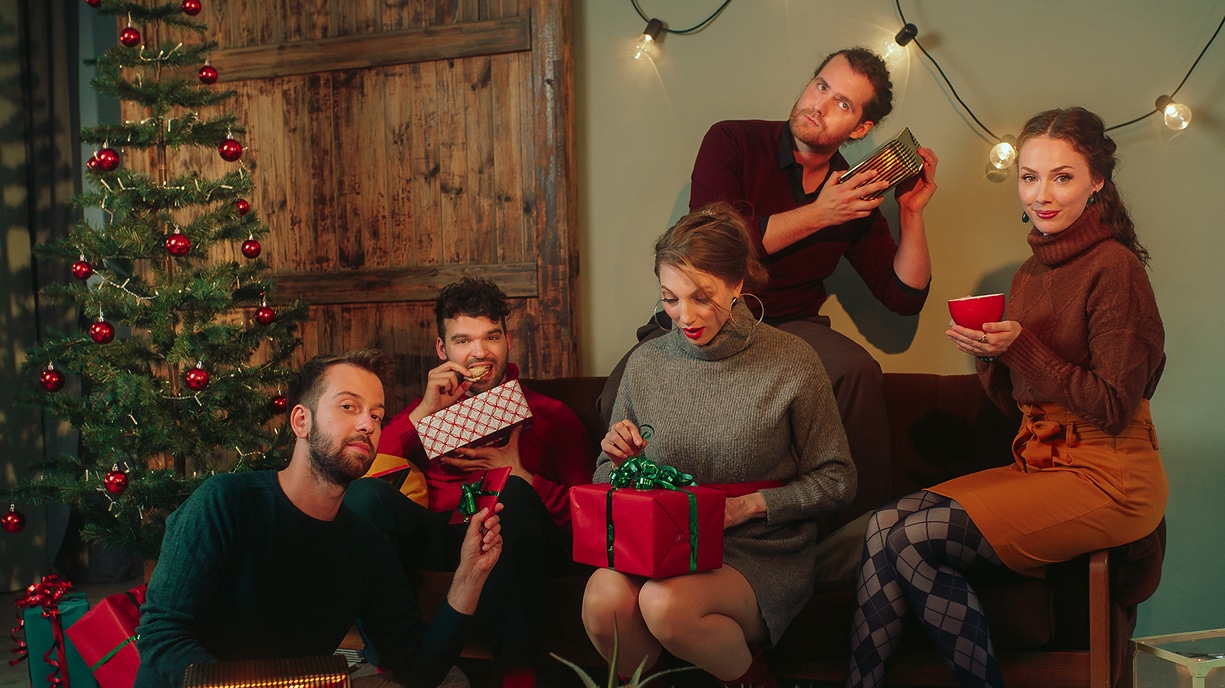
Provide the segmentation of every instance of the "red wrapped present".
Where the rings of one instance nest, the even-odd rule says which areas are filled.
[[[518,381],[512,380],[480,394],[463,400],[426,417],[415,425],[429,459],[434,459],[452,452],[458,448],[483,446],[494,443],[507,437],[513,428],[531,421],[532,414]]]
[[[497,502],[510,476],[511,467],[502,467],[488,470],[478,474],[474,472],[472,476],[461,485],[461,495],[458,508],[452,513],[450,524],[467,523],[470,517],[486,507],[492,508]]]
[[[725,493],[718,489],[695,486],[681,487],[649,480],[635,480],[630,483],[667,485],[643,490],[632,486],[618,487],[625,482],[618,479],[617,472],[625,468],[636,469],[645,464],[653,469],[655,464],[634,457],[618,468],[611,484],[579,485],[570,489],[574,560],[580,563],[609,568],[625,573],[656,578],[717,569],[722,567],[725,500]]]
[[[68,636],[92,672],[100,688],[132,688],[140,661],[135,642],[140,616],[140,606],[144,603],[146,586],[142,584],[126,592],[108,596],[67,629]]]

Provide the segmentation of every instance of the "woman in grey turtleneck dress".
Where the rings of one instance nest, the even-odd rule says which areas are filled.
[[[856,493],[856,475],[827,375],[817,354],[799,338],[760,323],[740,297],[765,279],[757,245],[737,213],[721,203],[687,215],[657,240],[655,251],[663,307],[676,325],[672,331],[639,347],[629,359],[611,416],[617,420],[602,443],[594,480],[606,483],[614,466],[643,451],[652,460],[692,474],[698,483],[766,483],[772,485],[726,500],[723,569],[665,579],[647,579],[600,568],[588,582],[582,618],[593,643],[606,657],[612,653],[615,614],[620,652],[617,670],[628,677],[643,661],[652,666],[663,649],[732,685],[775,686],[759,656],[758,647],[775,643],[811,594],[818,529],[814,516],[846,506]],[[648,446],[637,427],[650,424],[655,432]]]

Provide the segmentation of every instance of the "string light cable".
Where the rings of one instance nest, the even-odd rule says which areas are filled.
[[[1225,15],[1178,86],[1170,95],[1159,97],[1153,109],[1142,115],[1122,123],[1108,127],[1104,130],[1109,132],[1141,121],[1161,111],[1166,112],[1166,125],[1173,129],[1185,128],[1191,117],[1189,108],[1173,101],[1173,98],[1187,81],[1225,25]],[[1002,169],[1003,165],[997,165],[997,148],[1004,146],[1011,147],[1010,137],[1001,137],[996,134],[980,120],[960,95],[938,62],[926,49],[916,37],[911,37],[908,42],[914,43],[935,68],[948,87],[951,94],[978,127],[993,140],[998,142],[992,150],[992,164]],[[896,9],[904,27],[912,26],[907,20],[899,0],[895,0]]]
[[[731,0],[724,0],[709,16],[697,24],[687,29],[678,30],[662,27],[662,32],[671,34],[684,35],[691,34],[701,30],[719,16],[726,7],[730,4]],[[639,5],[637,0],[631,0],[631,3],[638,14],[644,22],[658,21],[645,14]]]

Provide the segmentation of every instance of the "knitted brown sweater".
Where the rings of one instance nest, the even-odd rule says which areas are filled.
[[[1057,403],[1109,433],[1118,435],[1132,419],[1142,398],[1151,399],[1164,367],[1164,331],[1151,285],[1143,266],[1130,250],[1114,239],[1110,229],[1101,223],[1097,207],[1091,205],[1076,222],[1061,232],[1045,236],[1035,229],[1027,236],[1034,255],[1019,268],[1013,279],[1006,318],[1021,323],[1022,333],[994,364],[978,363],[978,369],[990,396],[1004,411],[1016,413],[1016,403]]]

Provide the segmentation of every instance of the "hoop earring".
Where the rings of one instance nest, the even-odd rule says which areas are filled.
[[[1022,223],[1029,223],[1030,219],[1027,213],[1028,212],[1023,211],[1021,218]]]
[[[662,299],[657,301],[656,306],[653,311],[653,316],[652,318],[655,324],[663,331],[668,332],[673,329],[672,322],[669,316],[669,322],[667,327],[664,327],[663,323],[660,322],[658,317],[662,311],[661,311],[660,307],[662,304]]]
[[[764,304],[760,298],[754,294],[746,292],[737,297],[733,298],[731,306],[734,310],[735,303],[743,297],[748,296],[758,301],[760,313],[761,313],[753,327],[761,324],[764,318],[765,311],[764,308]]]

